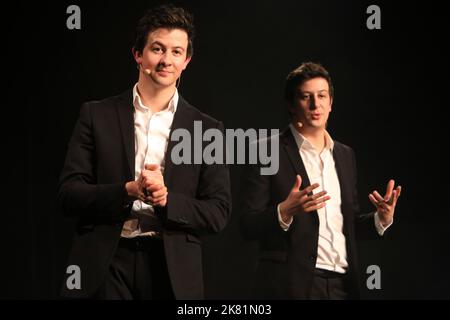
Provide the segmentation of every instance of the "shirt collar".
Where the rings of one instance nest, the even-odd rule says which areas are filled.
[[[141,111],[149,110],[149,108],[143,104],[137,88],[137,82],[133,88],[133,104],[135,108]],[[169,100],[168,108],[161,110],[164,111],[169,111],[173,113],[175,113],[177,109],[179,98],[178,90],[176,89],[174,94],[170,101]]]
[[[308,141],[308,139],[298,132],[292,124],[289,125],[289,126],[292,133],[299,149],[315,149],[313,145]],[[325,129],[325,147],[324,149],[328,150],[331,152],[333,152],[334,145],[334,141],[333,140],[327,131]]]

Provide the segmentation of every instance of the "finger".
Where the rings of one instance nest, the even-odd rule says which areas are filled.
[[[385,213],[390,212],[393,206],[390,205],[385,202],[380,202],[377,208],[378,213],[379,212],[381,212]]]
[[[324,190],[320,192],[313,195],[309,197],[311,200],[315,200],[327,194],[327,191]]]
[[[152,184],[158,184],[162,185],[164,184],[164,180],[160,177],[151,176],[149,177],[145,177],[143,180],[143,181],[145,185]]]
[[[147,203],[152,205],[154,206],[167,200],[167,194],[164,195],[164,196],[156,198],[149,198],[147,199]]]
[[[396,204],[397,194],[397,190],[393,190],[392,195],[392,202],[391,200],[389,204],[393,206],[397,205]]]
[[[306,197],[305,202],[304,200],[305,205],[307,204],[312,205],[310,204],[315,204],[320,202],[324,199],[328,199],[327,200],[331,198],[330,196],[326,196],[326,191],[322,196],[316,197],[315,196],[320,194],[318,194],[311,196]]]
[[[161,171],[157,169],[158,170],[144,170],[144,171],[148,176],[153,177],[162,177],[162,175]]]
[[[376,204],[377,208],[378,209],[382,209],[389,210],[387,206],[392,204],[390,203],[385,201],[383,197],[376,191],[375,190],[372,194],[377,202]]]
[[[152,193],[156,191],[158,191],[166,187],[162,184],[157,184],[151,183],[147,185],[146,184],[146,188],[147,192]]]
[[[160,202],[167,198],[167,194],[169,193],[167,193],[163,194],[163,195],[159,197],[155,197],[153,200],[153,202]]]
[[[321,209],[322,208],[326,206],[326,203],[324,202],[322,203],[321,203],[317,205],[311,206],[306,209],[305,208],[305,212],[310,212]]]
[[[164,187],[156,191],[152,192],[151,196],[154,198],[158,198],[166,195],[167,193],[167,188]]]
[[[395,206],[396,206],[396,204],[400,195],[401,191],[401,187],[400,186],[396,188],[393,192],[393,200],[392,205]]]
[[[138,199],[141,201],[145,201],[146,200],[146,196],[145,195],[142,191],[138,191],[137,198]]]
[[[312,206],[315,206],[319,204],[327,201],[331,199],[331,197],[329,196],[325,196],[323,197],[322,197],[312,201],[307,201],[309,202],[305,203],[304,208],[308,208]]]
[[[143,176],[142,175],[138,178],[137,182],[138,184],[138,188],[140,189],[144,189],[145,180]]]
[[[377,201],[380,202],[384,202],[384,198],[375,190],[376,191],[372,191],[374,192],[372,193]]]
[[[301,185],[302,180],[300,175],[297,175],[293,186],[291,190],[291,192],[299,192],[299,189]]]
[[[160,201],[159,201],[154,204],[154,206],[160,206],[162,207],[166,205],[167,201],[167,199],[165,199]]]
[[[386,189],[386,193],[384,199],[385,201],[389,201],[391,199],[392,193],[393,190],[395,185],[395,182],[392,178],[388,183]]]
[[[141,173],[141,175],[143,178],[144,179],[163,179],[163,177],[160,171],[152,171],[146,170]]]
[[[144,178],[148,181],[151,181],[153,183],[163,182],[164,179],[163,178],[162,174],[159,172],[149,172],[151,173]]]
[[[377,211],[381,211],[386,212],[390,211],[390,206],[383,200],[378,200],[372,195],[374,194],[370,194],[369,197],[370,200],[375,207],[376,207]]]
[[[372,194],[369,194],[369,199],[375,207],[378,207],[378,202]]]
[[[154,205],[154,204],[163,200],[167,197],[166,196],[165,194],[164,196],[155,198],[156,197],[147,197],[146,199],[146,203],[148,203],[152,205]]]
[[[154,171],[158,170],[159,169],[159,165],[155,164],[145,164],[144,168],[147,170]]]
[[[398,186],[393,192],[393,196],[392,205],[395,207],[397,203],[399,196],[400,198],[401,190],[401,186]]]
[[[142,170],[140,176],[142,180],[143,181],[145,182],[150,181],[155,179],[154,171],[144,170]]]
[[[320,185],[317,183],[314,184],[309,186],[302,190],[301,193],[302,195],[306,195],[313,191],[315,189],[319,187]]]
[[[400,187],[402,186],[399,186],[396,188],[397,192],[397,199],[400,197],[402,188]]]

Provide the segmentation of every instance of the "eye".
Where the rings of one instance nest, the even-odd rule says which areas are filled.
[[[151,51],[157,53],[159,53],[163,50],[159,47],[153,47],[151,50]]]
[[[310,98],[310,96],[306,94],[304,94],[299,97],[303,100],[306,100]]]
[[[173,52],[175,56],[180,56],[182,54],[181,50],[174,50]]]

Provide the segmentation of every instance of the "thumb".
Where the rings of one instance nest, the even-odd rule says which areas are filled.
[[[299,189],[301,185],[302,180],[300,175],[298,175],[297,174],[296,179],[292,188],[291,192],[299,192]]]
[[[145,164],[145,168],[146,170],[155,171],[159,169],[159,165],[155,164]]]

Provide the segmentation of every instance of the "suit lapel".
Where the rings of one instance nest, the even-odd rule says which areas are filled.
[[[281,139],[286,152],[296,174],[300,175],[302,179],[301,188],[302,189],[310,185],[310,182],[303,162],[300,156],[298,146],[292,133],[289,127],[283,131],[281,135]]]
[[[292,133],[289,127],[282,133],[281,141],[283,141],[283,145],[285,149],[289,159],[294,169],[296,174],[301,175],[302,181],[300,189],[303,189],[311,185],[303,160],[301,158],[298,146]],[[318,233],[319,227],[319,219],[317,211],[314,211],[307,214],[305,219],[309,219],[314,227],[314,231]],[[297,235],[296,229],[301,227],[299,227],[300,220],[294,216],[294,220],[290,229],[290,233],[289,233],[291,237],[296,237]],[[309,195],[313,194],[311,192]],[[297,240],[293,240],[294,242]]]
[[[132,91],[128,90],[120,96],[118,101],[116,105],[116,109],[118,113],[119,120],[123,143],[130,172],[132,179],[134,179],[135,175],[135,144],[134,121],[134,112]]]
[[[187,129],[192,135],[193,131],[193,125],[194,119],[189,115],[188,110],[188,105],[186,101],[180,95],[177,107],[171,127],[167,149],[165,155],[164,181],[168,187],[171,183],[171,176],[173,168],[173,163],[171,159],[171,153],[173,148],[178,141],[172,141],[171,138],[174,130],[180,128]],[[194,137],[191,138],[194,139]]]
[[[340,187],[341,191],[341,200],[342,212],[344,216],[348,213],[347,206],[352,198],[352,188],[350,184],[351,182],[351,176],[349,171],[348,166],[345,166],[347,160],[343,151],[344,151],[342,147],[335,143],[335,146],[333,150],[333,156],[338,177]]]

